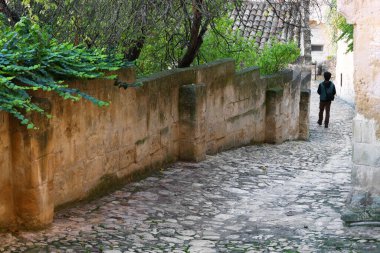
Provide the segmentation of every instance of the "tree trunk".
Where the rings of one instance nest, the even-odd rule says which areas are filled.
[[[196,57],[201,46],[203,42],[203,37],[207,30],[207,24],[202,25],[203,14],[202,13],[201,8],[203,4],[203,0],[193,0],[193,17],[192,24],[190,32],[190,39],[185,54],[179,62],[177,67],[182,68],[189,67]]]
[[[140,55],[142,50],[145,43],[145,37],[143,36],[138,39],[139,40],[134,41],[134,43],[133,47],[130,47],[125,53],[124,58],[129,61],[134,61],[139,58]]]
[[[303,24],[304,44],[304,59],[306,64],[311,64],[312,60],[311,51],[311,30],[309,25],[310,15],[310,0],[305,0],[301,2],[303,11]]]
[[[3,13],[9,21],[11,25],[13,25],[19,21],[20,19],[17,14],[16,14],[10,10],[5,0],[0,0],[0,13]]]

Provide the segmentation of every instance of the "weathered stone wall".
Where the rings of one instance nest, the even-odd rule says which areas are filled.
[[[310,91],[311,83],[311,70],[313,66],[306,66],[298,71],[302,72],[301,73],[301,95],[299,109],[300,107],[299,124],[299,139],[303,140],[307,140],[309,138],[310,132],[309,134],[310,114],[310,103],[309,103],[311,96],[311,89]]]
[[[358,0],[340,0],[338,3],[339,10],[345,15],[349,23],[354,24],[354,76],[356,115],[354,121],[353,130],[353,160],[354,164],[353,173],[353,189],[352,194],[349,200],[350,204],[350,211],[343,217],[347,222],[359,221],[380,220],[380,42],[380,1]]]
[[[235,74],[234,61],[224,60],[209,65],[160,73],[137,81],[142,83],[141,87],[122,89],[115,87],[113,81],[105,80],[77,81],[70,84],[100,99],[111,101],[109,108],[99,108],[84,100],[78,102],[64,101],[56,95],[48,94],[36,94],[38,103],[55,116],[49,120],[34,114],[34,121],[39,126],[39,130],[27,130],[13,119],[8,123],[8,115],[4,113],[0,114],[0,157],[2,174],[0,178],[1,197],[0,201],[0,225],[9,226],[11,222],[7,217],[16,217],[19,227],[38,228],[49,224],[52,220],[55,207],[93,195],[97,194],[146,171],[180,159],[194,161],[205,159],[207,153],[211,154],[227,149],[257,142],[271,142],[278,143],[286,140],[299,138],[300,127],[305,120],[300,118],[300,107],[309,108],[309,100],[301,100],[301,71],[289,71],[260,79],[258,68],[252,68]],[[119,77],[121,81],[129,82],[134,81],[134,72],[130,69],[121,72]],[[279,93],[271,99],[271,89]]]
[[[211,65],[207,68],[200,69],[197,74],[197,82],[207,84],[206,127],[207,129],[205,138],[207,147],[206,152],[212,154],[224,150],[248,144],[254,142],[263,142],[265,139],[264,131],[265,125],[265,101],[266,81],[259,78],[259,70],[256,68],[250,68],[235,74],[233,61],[222,66],[217,64]]]
[[[0,172],[1,170],[0,177],[0,228],[5,226],[9,227],[14,225],[15,221],[13,201],[12,176],[12,167],[11,146],[9,128],[9,115],[3,112],[0,112]]]

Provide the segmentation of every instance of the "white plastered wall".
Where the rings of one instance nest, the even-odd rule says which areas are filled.
[[[312,51],[312,61],[317,63],[318,64],[328,60],[328,57],[334,55],[334,51],[329,34],[328,28],[325,24],[321,23],[317,24],[318,23],[312,23],[311,26],[311,33],[312,35],[311,40],[311,44],[314,45],[323,45],[323,51]]]
[[[336,76],[335,81],[337,93],[338,96],[353,106],[355,103],[354,78],[354,56],[352,52],[347,52],[348,46],[344,41],[339,41],[337,47],[337,52],[336,57],[337,61],[336,70]]]

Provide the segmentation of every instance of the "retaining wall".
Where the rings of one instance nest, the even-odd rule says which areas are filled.
[[[35,100],[55,117],[48,119],[32,114],[35,123],[39,126],[39,130],[28,130],[6,113],[0,113],[0,164],[2,173],[0,175],[0,227],[41,228],[52,222],[55,207],[91,196],[111,188],[145,172],[179,160],[198,161],[205,159],[206,155],[235,147],[262,142],[279,143],[286,140],[303,139],[308,138],[308,116],[310,92],[302,90],[302,83],[310,83],[309,71],[285,71],[272,76],[260,77],[258,68],[250,68],[236,74],[233,60],[224,60],[197,67],[164,72],[137,81],[142,83],[141,87],[122,89],[114,86],[114,81],[106,80],[77,81],[70,84],[100,99],[112,102],[108,108],[99,108],[84,100],[77,102],[65,101],[53,94],[37,93]],[[132,68],[119,72],[119,80],[126,82],[134,81],[134,73]]]

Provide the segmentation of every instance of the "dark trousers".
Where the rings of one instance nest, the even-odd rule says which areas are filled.
[[[324,110],[326,110],[325,121],[324,123],[326,127],[327,125],[328,127],[330,115],[330,111],[331,101],[320,101],[319,112],[319,117],[318,124],[322,125],[323,117]]]

